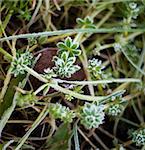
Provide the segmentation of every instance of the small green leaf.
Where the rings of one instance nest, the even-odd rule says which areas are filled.
[[[71,47],[72,43],[72,39],[69,37],[68,36],[65,40],[65,43],[67,47]]]
[[[63,62],[67,62],[69,53],[65,52],[64,51],[61,55],[61,58],[65,61]]]
[[[77,49],[79,46],[79,44],[77,43],[74,44],[70,47],[73,49]]]
[[[94,29],[97,27],[95,25],[91,24],[90,24],[85,27],[89,28]]]
[[[80,50],[76,49],[78,50],[73,50],[73,54],[76,56],[77,56],[81,55],[81,50]]]
[[[85,20],[85,23],[88,24],[92,24],[93,22],[93,20],[89,17],[88,16]]]
[[[57,45],[58,48],[61,49],[66,49],[67,47],[63,42],[59,42]]]
[[[76,58],[74,57],[69,57],[68,59],[68,63],[72,62],[70,63],[73,64],[74,64],[76,60]]]
[[[84,20],[80,18],[77,18],[76,21],[79,25],[83,25],[84,24]]]

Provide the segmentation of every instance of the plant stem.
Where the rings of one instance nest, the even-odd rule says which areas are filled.
[[[30,27],[33,23],[38,12],[41,6],[42,2],[42,0],[38,0],[38,3],[36,8],[34,12],[30,21],[27,26]]]
[[[0,96],[0,104],[3,100],[3,99],[8,87],[8,85],[11,79],[11,68],[10,68],[7,73],[6,77],[4,81],[4,85],[1,91]]]
[[[56,81],[54,84],[53,82],[56,80],[52,81],[54,80],[51,81],[52,83],[48,83],[48,81],[48,80],[43,77],[32,69],[26,66],[24,66],[27,72],[35,77],[41,81],[48,84],[48,85],[56,90],[61,92],[65,94],[68,94],[76,98],[83,100],[94,101],[96,100],[101,102],[102,101],[104,102],[105,101],[111,97],[121,92],[119,91],[107,96],[92,96],[80,94],[70,90],[64,88],[56,84]],[[81,81],[82,83],[85,82],[83,83],[88,84],[88,82],[92,83],[94,82],[98,82],[96,81]],[[133,80],[137,82],[138,82],[141,80],[135,79],[132,80],[132,78],[130,81],[134,81]],[[123,81],[119,79],[119,80],[116,79],[117,82],[123,82]],[[127,80],[124,80],[125,82],[130,80],[125,79]],[[77,81],[76,81],[77,83],[79,82]],[[108,82],[110,82],[109,80]]]
[[[0,53],[2,53],[10,62],[12,60],[12,56],[2,48],[0,46]]]
[[[25,69],[28,73],[32,75],[41,81],[45,83],[47,83],[49,81],[43,77],[35,71],[34,70],[30,68],[25,65],[25,67],[24,65]]]
[[[72,34],[81,33],[121,33],[126,31],[129,32],[145,32],[145,28],[143,28],[129,29],[131,28],[127,29],[119,28],[113,27],[115,28],[107,28],[91,29],[69,29],[63,30],[53,31],[43,32],[33,33],[25,34],[15,35],[7,37],[4,37],[0,39],[0,42],[8,40],[17,39],[33,38],[34,37],[43,37],[55,35],[59,35],[68,33]]]
[[[71,84],[84,85],[88,85],[92,84],[95,85],[99,84],[114,83],[114,82],[117,83],[132,82],[141,82],[141,80],[140,79],[130,78],[122,78],[118,79],[114,79],[104,80],[90,81],[70,81],[58,79],[53,79],[56,81],[60,83],[67,83]]]

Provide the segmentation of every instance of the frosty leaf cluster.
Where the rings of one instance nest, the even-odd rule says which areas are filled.
[[[58,103],[54,104],[51,104],[49,108],[49,112],[53,118],[57,119],[61,119],[61,121],[68,122],[72,122],[72,120],[75,116],[75,113],[67,107],[64,106]]]
[[[103,69],[106,67],[102,66],[102,61],[95,58],[89,60],[89,64],[88,68],[90,72],[95,79],[101,79],[102,78],[104,73],[103,70]]]
[[[91,103],[86,103],[82,106],[76,110],[71,110],[67,107],[60,105],[62,104],[57,103],[55,104],[50,105],[49,111],[52,117],[54,117],[56,119],[60,119],[65,122],[72,122],[73,118],[75,118],[77,115],[80,120],[80,123],[86,127],[88,129],[92,128],[96,128],[103,123],[103,122],[105,118],[105,114],[104,109],[105,109],[104,105],[98,105]]]
[[[80,69],[80,66],[79,66],[75,64],[76,62],[77,57],[81,54],[81,50],[79,48],[79,44],[74,42],[73,41],[70,37],[68,37],[63,41],[65,42],[60,42],[57,44],[58,50],[58,55],[53,57],[54,65],[55,66],[51,69],[47,69],[43,72],[46,72],[44,73],[48,80],[49,79],[52,77],[54,77],[58,76],[62,78],[69,78],[76,72]]]
[[[136,130],[132,133],[132,142],[133,142],[138,146],[145,145],[145,128],[140,128],[142,129]]]
[[[120,115],[124,110],[125,109],[124,104],[124,97],[123,99],[121,94],[120,96],[112,96],[110,100],[107,105],[109,106],[106,108],[106,112],[109,116],[116,117]]]
[[[123,112],[124,108],[124,106],[122,104],[118,103],[116,104],[111,104],[107,110],[107,114],[111,116],[115,116],[114,117],[119,115]]]
[[[76,61],[76,57],[69,57],[69,53],[67,52],[63,52],[63,53],[59,55],[59,58],[58,56],[54,56],[54,59],[53,60],[55,64],[55,67],[53,67],[54,72],[59,76],[63,78],[65,77],[70,78],[74,73],[80,69],[81,68],[77,65],[74,65],[75,61]]]
[[[16,55],[16,56],[12,62],[11,65],[11,73],[13,73],[15,77],[19,75],[20,74],[25,74],[26,73],[25,70],[25,66],[27,66],[31,67],[31,66],[33,62],[33,55],[28,51],[24,52],[26,53],[22,53],[22,54],[17,52]]]
[[[132,16],[133,19],[136,19],[138,16],[140,11],[140,7],[137,3],[133,2],[130,2],[128,5],[128,9],[130,16]]]
[[[88,128],[96,128],[101,124],[103,123],[105,115],[104,110],[104,105],[98,105],[91,103],[85,103],[83,107],[82,107],[80,112],[81,124],[83,124],[86,128],[90,129]]]
[[[57,76],[54,72],[53,69],[47,68],[48,69],[44,69],[44,74],[43,75],[45,78],[49,80]]]

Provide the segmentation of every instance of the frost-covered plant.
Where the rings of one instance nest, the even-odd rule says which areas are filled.
[[[89,64],[88,68],[90,72],[95,78],[100,79],[103,74],[103,71],[102,71],[104,68],[104,66],[102,66],[102,61],[94,58],[90,60],[89,59]]]
[[[116,116],[120,115],[124,109],[124,106],[122,104],[118,103],[116,104],[112,104],[108,107],[107,112],[108,115],[116,117],[114,116]]]
[[[76,22],[80,25],[85,28],[96,28],[96,27],[93,23],[93,19],[88,16],[84,19],[78,18],[77,18]]]
[[[138,146],[145,145],[145,128],[137,130],[135,130],[132,134],[132,142],[133,142]]]
[[[59,56],[61,57],[55,56],[54,56],[53,60],[55,64],[55,66],[53,68],[54,72],[59,76],[63,78],[65,77],[70,78],[74,73],[80,69],[81,68],[77,65],[74,65],[75,61],[76,61],[76,57],[69,57],[69,53],[68,52],[64,52]]]
[[[104,109],[104,105],[96,105],[92,103],[85,103],[84,106],[83,105],[80,111],[81,124],[83,124],[86,128],[90,129],[91,128],[97,128],[101,123],[102,125],[105,116]]]
[[[58,53],[59,54],[63,54],[61,53],[66,52],[70,54],[68,55],[72,57],[79,56],[81,54],[81,50],[79,48],[79,44],[75,42],[73,42],[73,40],[69,37],[67,37],[64,42],[58,42],[57,46],[59,50]]]
[[[110,98],[110,102],[109,100],[107,105],[109,106],[106,108],[106,113],[111,116],[115,117],[119,115],[123,112],[125,108],[123,103],[125,102],[124,97],[123,99],[122,95],[125,91],[123,91],[123,92],[121,95],[113,96]]]
[[[33,55],[28,51],[24,52],[26,53],[19,54],[21,53],[16,53],[16,57],[14,59],[11,64],[11,73],[14,74],[15,77],[19,75],[20,74],[25,74],[25,67],[23,66],[27,66],[31,67],[33,60]]]
[[[50,104],[49,111],[50,115],[56,119],[61,119],[61,121],[68,122],[72,122],[74,117],[75,117],[75,113],[67,107],[64,106],[58,103],[54,104]]]
[[[80,69],[81,68],[77,65],[75,65],[76,57],[80,55],[82,50],[78,49],[79,45],[78,43],[73,42],[71,38],[69,37],[67,37],[64,42],[60,42],[57,44],[58,50],[59,48],[58,52],[58,56],[54,56],[53,60],[55,64],[54,68],[53,66],[54,73],[63,78],[65,77],[70,78],[74,73]]]

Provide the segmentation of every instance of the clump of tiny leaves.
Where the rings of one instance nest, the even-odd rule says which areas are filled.
[[[132,142],[136,144],[138,146],[140,146],[145,145],[145,128],[140,128],[142,129],[135,130],[132,134]]]
[[[61,121],[67,122],[71,123],[72,122],[74,117],[75,117],[75,113],[67,107],[62,105],[58,103],[54,104],[50,104],[49,111],[50,115],[54,118],[57,119],[61,119]]]
[[[77,57],[80,56],[81,52],[81,50],[79,48],[79,44],[74,42],[73,41],[70,37],[68,37],[63,41],[65,42],[58,42],[57,46],[58,48],[58,56],[54,56],[53,59],[55,65],[54,66],[52,69],[45,69],[44,72],[45,72],[44,75],[47,79],[51,79],[49,78],[58,76],[62,78],[67,77],[65,78],[70,78],[73,74],[79,70],[80,70],[80,66],[76,65],[75,64]]]
[[[21,53],[17,52],[16,55],[16,56],[13,60],[11,64],[11,73],[14,74],[15,77],[19,75],[20,74],[25,74],[26,73],[25,68],[25,66],[31,67],[33,62],[33,57],[32,53],[29,52],[29,51],[25,51],[27,52]]]
[[[124,108],[124,106],[123,105],[118,103],[119,104],[111,104],[108,109],[107,111],[108,115],[113,116],[114,116],[114,117],[119,115],[123,112]]]
[[[106,68],[102,65],[102,61],[95,58],[89,60],[89,64],[88,68],[92,76],[92,78],[99,79],[105,78],[104,77],[104,73],[103,69]]]
[[[85,103],[84,106],[83,105],[80,109],[79,115],[80,115],[81,124],[83,124],[87,129],[94,128],[98,128],[98,126],[102,124],[105,118],[104,119],[105,115],[104,110],[105,109],[104,105],[97,105],[93,103]]]
[[[76,57],[69,57],[69,52],[64,52],[62,53],[58,56],[54,56],[54,59],[53,60],[55,64],[55,67],[53,67],[54,72],[59,76],[63,78],[65,77],[70,78],[74,73],[80,69],[81,68],[77,65],[74,65],[75,61],[76,61]]]
[[[30,92],[26,92],[25,94],[21,93],[18,93],[17,100],[17,105],[20,107],[29,106],[30,105],[34,105],[38,99],[36,95],[34,94],[36,93]]]
[[[47,68],[48,69],[44,69],[44,73],[43,76],[47,79],[49,80],[55,77],[56,77],[58,76],[54,73],[53,69]]]
[[[122,96],[118,96],[116,97],[112,97],[110,102],[108,102],[108,106],[109,105],[107,109],[106,110],[107,114],[110,116],[114,117],[118,116],[122,113],[125,108],[123,104],[124,98],[123,100]]]

